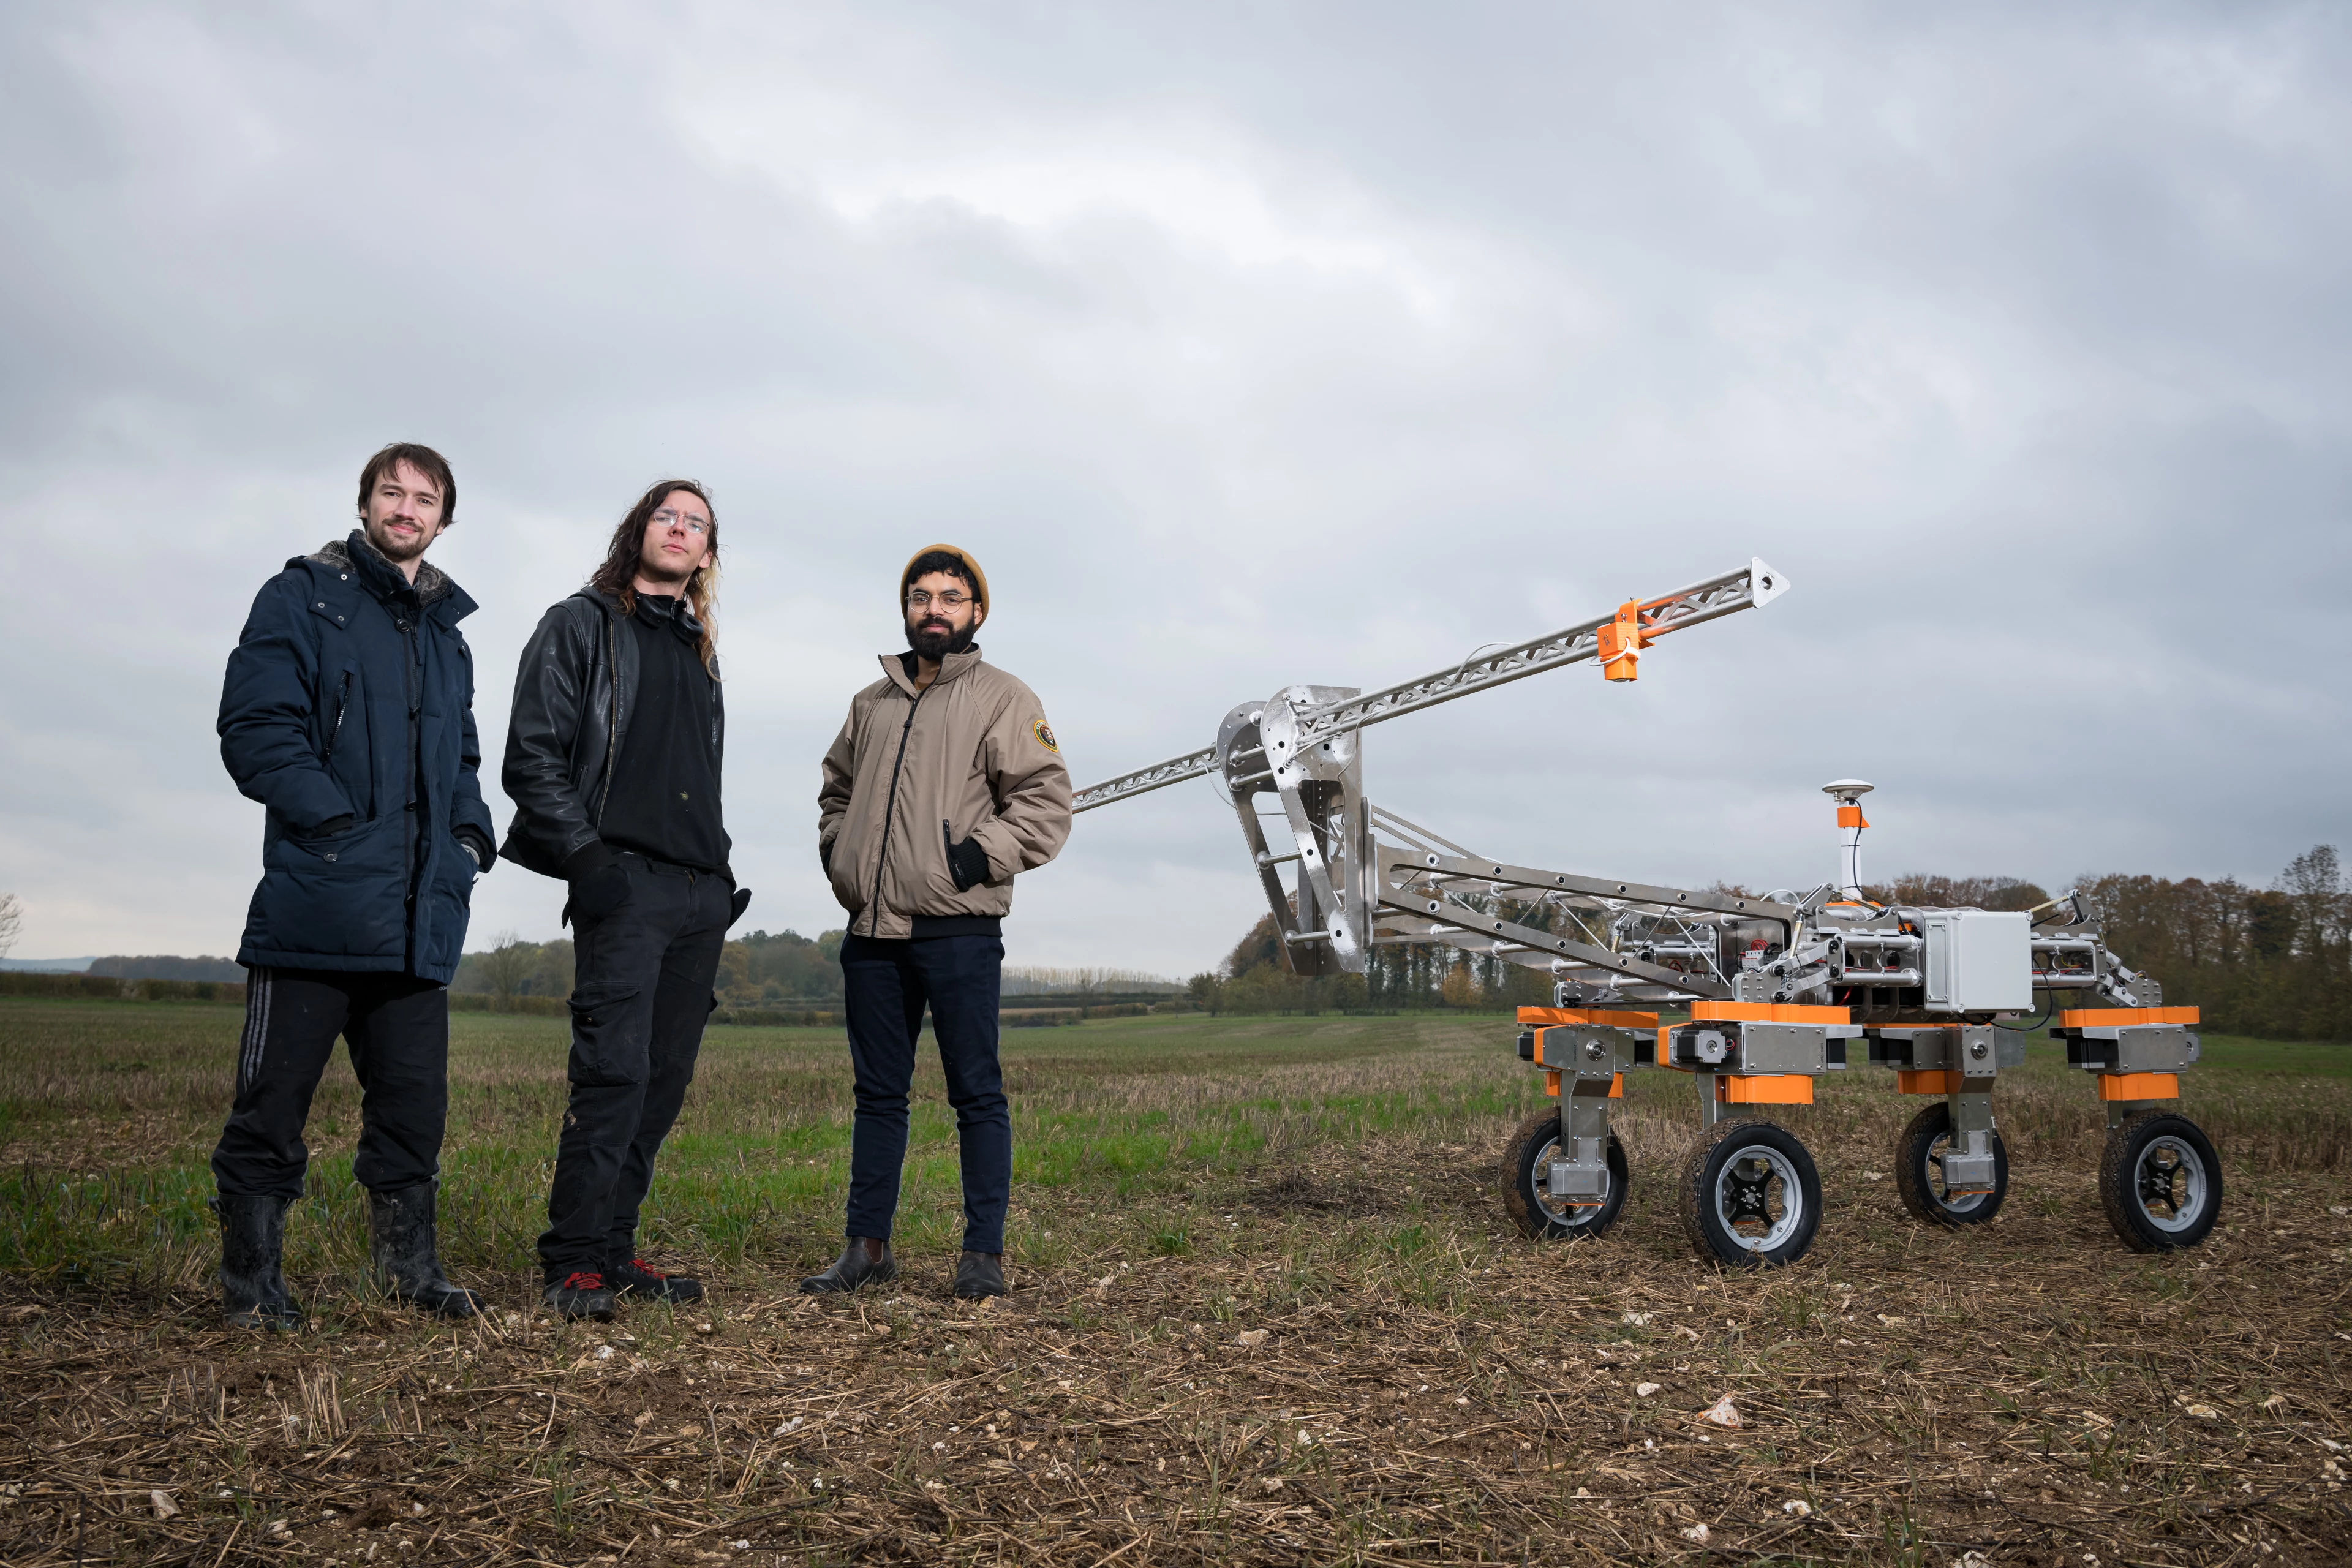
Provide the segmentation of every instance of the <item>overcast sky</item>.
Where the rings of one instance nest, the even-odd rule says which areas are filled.
[[[257,867],[262,816],[222,772],[214,729],[224,661],[262,581],[349,527],[357,468],[386,439],[428,441],[457,467],[459,521],[431,556],[468,589],[491,806],[516,655],[542,609],[581,583],[619,513],[654,479],[691,474],[712,487],[723,531],[728,816],[754,929],[838,924],[814,855],[817,762],[879,651],[899,647],[893,575],[913,547],[945,538],[974,552],[995,590],[985,653],[1038,689],[1080,784],[1207,743],[1226,709],[1295,681],[1377,687],[1764,556],[1795,584],[1780,603],[1663,642],[1631,688],[1566,670],[1368,732],[1367,792],[1380,804],[1519,863],[1685,883],[1812,884],[1835,870],[1830,778],[1874,780],[1865,868],[2068,879],[2104,869],[2270,880],[2301,849],[2352,837],[2347,711],[2352,466],[2352,13],[2325,5],[138,5],[22,0],[0,9],[0,883],[28,909],[17,956],[234,952]],[[1181,975],[1213,963],[1262,908],[1230,814],[1203,782],[1084,816],[1059,862],[1020,881],[1006,945],[1014,963],[1116,963]],[[562,886],[507,864],[478,887],[471,938],[557,936]]]

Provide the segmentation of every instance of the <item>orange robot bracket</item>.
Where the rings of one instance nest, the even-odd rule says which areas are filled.
[[[1814,1086],[1811,1077],[1802,1074],[1767,1075],[1725,1075],[1716,1078],[1717,1103],[1728,1104],[1791,1104],[1809,1105],[1814,1103]]]
[[[1659,1015],[1653,1013],[1565,1008],[1522,1005],[1517,1009],[1517,1021],[1522,1024],[1607,1026],[1646,1029],[1656,1027]]]
[[[2063,1027],[2111,1027],[2152,1025],[2199,1025],[2200,1010],[2195,1006],[2124,1008],[2069,1009],[2062,1011],[2059,1020]]]
[[[2098,1076],[2098,1095],[2103,1101],[2163,1100],[2179,1098],[2179,1074],[2141,1072],[2137,1073],[2103,1073]]]

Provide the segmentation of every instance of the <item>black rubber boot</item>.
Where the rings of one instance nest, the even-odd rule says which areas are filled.
[[[1002,1268],[1001,1256],[967,1251],[961,1253],[953,1286],[953,1295],[961,1300],[1009,1296],[1009,1291]]]
[[[211,1204],[221,1221],[223,1236],[221,1279],[226,1324],[233,1328],[299,1329],[304,1316],[291,1300],[281,1273],[285,1212],[292,1200],[276,1196],[219,1195]]]
[[[608,1265],[603,1274],[617,1296],[680,1303],[698,1300],[705,1294],[700,1280],[690,1277],[667,1275],[635,1258],[625,1262]]]
[[[883,1283],[897,1279],[898,1270],[887,1242],[871,1238],[850,1237],[839,1258],[821,1273],[800,1279],[799,1288],[803,1294],[851,1293],[868,1283]]]
[[[396,1191],[371,1191],[371,1257],[376,1282],[394,1299],[446,1318],[460,1319],[478,1315],[482,1308],[478,1297],[446,1279],[437,1258],[436,1184],[427,1180]]]

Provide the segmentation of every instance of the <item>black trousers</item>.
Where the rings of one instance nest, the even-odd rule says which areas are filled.
[[[232,1109],[211,1161],[218,1192],[226,1196],[300,1196],[310,1153],[302,1137],[312,1099],[340,1034],[362,1091],[354,1177],[371,1190],[395,1191],[436,1177],[446,1118],[447,1003],[445,987],[410,975],[255,967],[248,972],[247,1016],[239,1047]]]
[[[856,1104],[845,1234],[888,1241],[898,1206],[909,1127],[909,1094],[919,1033],[927,1006],[933,1021],[949,1100],[956,1113],[965,1223],[964,1250],[1001,1255],[1012,1174],[1012,1134],[999,1058],[999,1008],[1003,946],[997,936],[967,935],[913,940],[873,939],[845,936],[840,953]]]
[[[575,988],[570,999],[572,1029],[568,1074],[571,1088],[549,1203],[549,1226],[537,1242],[545,1278],[551,1284],[574,1272],[596,1272],[633,1258],[640,1207],[650,1187],[654,1162],[691,1083],[730,913],[731,885],[725,876],[688,871],[624,854],[631,892],[621,906],[601,918],[575,921]]]

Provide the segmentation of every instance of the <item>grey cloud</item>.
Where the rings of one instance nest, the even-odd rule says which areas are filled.
[[[540,609],[576,584],[635,489],[671,470],[716,486],[727,542],[731,811],[760,925],[831,923],[810,847],[815,759],[892,630],[886,584],[910,545],[947,535],[980,552],[1002,596],[988,650],[1043,691],[1076,771],[1093,778],[1203,743],[1225,707],[1297,679],[1378,685],[1762,553],[1798,583],[1781,605],[1662,644],[1632,691],[1571,671],[1372,732],[1374,797],[1498,854],[1663,879],[1796,882],[1831,865],[1820,781],[1875,778],[1872,864],[2064,878],[2105,867],[2265,877],[2310,842],[2344,837],[2347,246],[2346,25],[2331,8],[1986,7],[1922,17],[1847,6],[1619,13],[1517,8],[412,7],[401,23],[317,8],[29,5],[1,18],[0,560],[10,574],[0,878],[34,909],[23,952],[225,949],[240,925],[258,821],[219,773],[210,731],[221,659],[262,576],[344,527],[358,460],[395,434],[436,442],[459,464],[462,521],[436,553],[475,594],[480,721],[495,754],[515,655]],[[1230,945],[1256,897],[1221,807],[1197,784],[1086,817],[1066,857],[1022,889],[1015,956],[1196,969]],[[553,934],[558,890],[509,867],[483,883],[475,930]],[[103,542],[65,570],[59,528]]]

